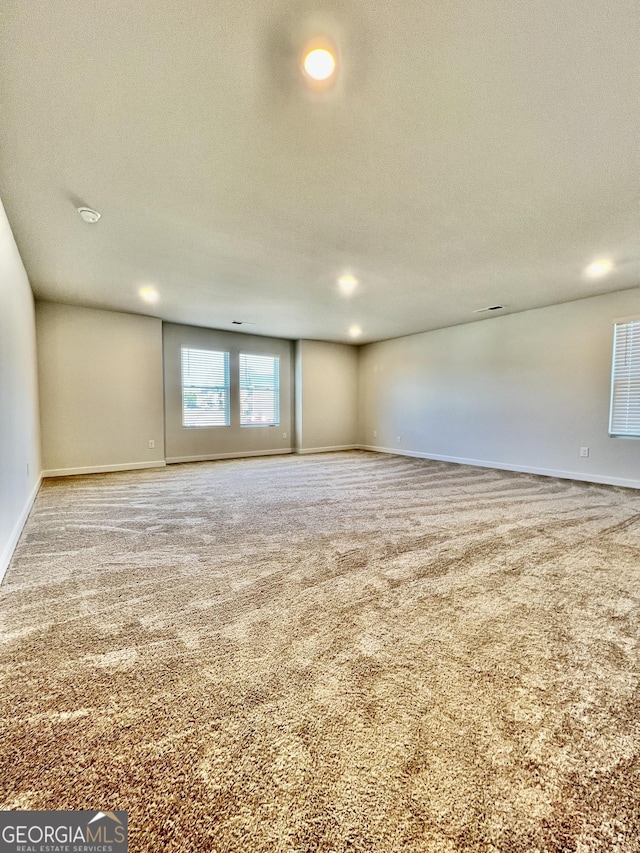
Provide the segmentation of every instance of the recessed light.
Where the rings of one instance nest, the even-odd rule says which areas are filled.
[[[78,207],[77,210],[80,216],[86,223],[93,224],[97,222],[101,217],[100,213],[90,208],[86,207]]]
[[[159,298],[159,294],[155,288],[151,286],[144,286],[139,289],[139,294],[142,299],[148,303],[153,304],[157,302]]]
[[[305,52],[302,65],[305,72],[312,80],[323,82],[329,80],[336,70],[336,59],[333,53],[328,46],[315,46]]]
[[[362,330],[360,326],[356,325],[352,325],[349,330],[349,333],[351,337],[358,337],[362,334]]]
[[[599,259],[594,261],[585,268],[585,275],[590,278],[599,278],[608,274],[613,269],[613,262],[608,259]]]
[[[359,284],[358,279],[351,275],[342,275],[338,280],[338,284],[341,291],[343,295],[348,296],[352,295],[355,290]]]

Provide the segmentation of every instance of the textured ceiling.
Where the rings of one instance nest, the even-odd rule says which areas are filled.
[[[5,0],[1,38],[0,190],[36,295],[57,301],[152,314],[174,321],[228,329],[234,319],[255,323],[244,330],[269,335],[348,341],[350,325],[360,324],[365,342],[479,319],[472,310],[499,302],[514,312],[640,284],[640,4],[635,0],[478,0],[355,0],[351,2],[288,3],[283,0],[135,0],[57,0]],[[326,95],[308,92],[296,67],[299,47],[314,32],[333,38],[342,55],[337,85]],[[602,255],[617,262],[612,274],[595,282],[584,278],[584,266]],[[353,273],[362,283],[350,300],[340,296],[335,282],[342,273]],[[83,224],[74,208],[83,202],[103,213],[98,225]],[[153,284],[162,296],[153,309],[141,302],[138,288]]]

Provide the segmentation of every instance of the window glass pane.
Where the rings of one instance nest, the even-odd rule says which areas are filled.
[[[640,320],[615,324],[612,376],[610,420],[609,433],[613,436],[631,436],[640,437]]]
[[[248,354],[240,354],[240,390],[241,426],[271,426],[280,424],[279,357]]]
[[[228,426],[230,422],[229,411],[229,353],[188,348],[181,349],[183,418],[182,422],[184,427],[199,427]]]

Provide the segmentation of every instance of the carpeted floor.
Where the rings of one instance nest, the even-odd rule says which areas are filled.
[[[640,840],[640,494],[634,491],[377,454],[356,452],[304,457],[289,456],[174,466],[156,470],[45,481],[0,592],[2,655],[0,807],[7,809],[127,809],[132,853],[414,851],[554,851],[639,851]]]

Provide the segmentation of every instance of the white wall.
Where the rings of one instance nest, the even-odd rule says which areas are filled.
[[[174,324],[164,323],[165,428],[167,463],[242,456],[275,454],[291,452],[293,439],[293,363],[292,342],[285,340]],[[200,428],[184,428],[182,423],[181,351],[182,346],[230,352],[230,391],[231,425],[222,427]],[[238,360],[240,352],[280,356],[280,425],[271,427],[240,427]]]
[[[40,441],[38,403],[35,323],[33,299],[29,283],[3,207],[0,201],[0,580],[4,574],[36,494],[40,481]]]
[[[162,350],[162,322],[156,318],[43,302],[36,305],[44,475],[61,475],[116,470],[164,465]],[[155,441],[155,449],[148,448],[149,439]]]
[[[344,449],[357,446],[358,348],[349,345],[308,340],[299,340],[296,344],[296,450],[300,453]]]
[[[613,320],[640,314],[640,289],[635,289],[583,300],[364,346],[360,354],[360,444],[366,447],[454,461],[640,487],[640,440],[608,438],[608,426]],[[590,458],[580,458],[580,446],[590,447]]]

